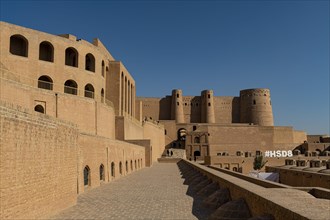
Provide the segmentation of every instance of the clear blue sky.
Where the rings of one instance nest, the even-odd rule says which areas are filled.
[[[261,87],[271,89],[275,125],[288,125],[312,134],[329,134],[329,1],[316,0],[308,1],[299,0],[291,1],[278,0],[270,1],[160,1],[55,1],[29,1],[1,0],[0,18],[3,21],[54,34],[70,33],[78,37],[90,41],[97,36],[104,43],[116,60],[121,60],[136,80],[138,96],[162,97],[170,94],[173,88],[179,88],[183,90],[184,95],[200,95],[200,90],[213,89],[216,96],[238,96],[241,89]]]

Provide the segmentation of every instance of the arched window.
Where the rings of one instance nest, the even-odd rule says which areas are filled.
[[[14,35],[10,37],[10,53],[16,55],[26,57],[28,57],[28,42],[26,38],[21,35]]]
[[[85,93],[85,97],[92,98],[94,98],[94,89],[93,85],[89,84],[88,83],[85,87],[85,91],[84,89]]]
[[[45,75],[41,76],[38,79],[38,88],[46,89],[49,90],[53,90],[53,81],[49,76]]]
[[[77,90],[78,86],[76,82],[72,80],[67,80],[64,85],[64,93],[73,94],[73,95],[77,95]]]
[[[102,87],[101,92],[101,102],[104,103],[104,89]]]
[[[34,109],[36,112],[39,112],[44,114],[45,113],[44,108],[42,105],[36,105]]]
[[[104,61],[102,60],[101,66],[102,64],[102,70],[101,74],[104,78],[104,73],[105,65]]]
[[[101,181],[104,181],[105,179],[104,165],[102,163],[99,168],[100,178]]]
[[[128,161],[126,161],[125,166],[126,173],[128,173]]]
[[[111,176],[114,177],[115,177],[115,164],[113,161],[111,164]]]
[[[208,106],[211,106],[211,103],[208,103]]]
[[[95,60],[94,56],[90,53],[88,53],[85,57],[85,69],[89,71],[95,72]]]
[[[119,172],[122,176],[122,162],[120,162],[119,165]]]
[[[193,127],[193,131],[195,131],[197,128],[198,127],[194,125]]]
[[[195,137],[194,139],[194,143],[200,143],[200,138],[199,137]]]
[[[107,68],[106,66],[106,74],[108,74],[109,70],[108,66]],[[104,77],[104,76],[103,75],[103,77]]]
[[[135,171],[137,168],[137,161],[135,159]]]
[[[256,100],[253,100],[253,105],[256,105]]]
[[[71,47],[70,47],[66,49],[65,54],[65,64],[69,66],[78,67],[78,54],[77,50]]]
[[[87,166],[85,166],[83,173],[84,171],[84,186],[90,186],[90,168]]]
[[[132,160],[130,161],[131,171],[133,171],[133,161]]]
[[[46,41],[44,41],[40,43],[39,48],[39,60],[47,61],[49,62],[53,62],[54,53],[54,49],[52,44]]]

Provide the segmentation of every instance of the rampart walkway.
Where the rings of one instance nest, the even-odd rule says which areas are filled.
[[[188,185],[184,185],[184,179],[180,176],[180,171],[176,163],[155,163],[151,168],[147,168],[131,174],[127,176],[84,193],[78,197],[77,205],[66,210],[53,217],[55,219],[147,219],[205,219],[209,214],[205,208],[201,208],[201,203],[199,199],[187,195]]]

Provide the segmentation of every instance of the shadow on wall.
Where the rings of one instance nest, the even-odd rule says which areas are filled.
[[[181,172],[182,178],[186,180],[184,180],[184,184],[189,186],[186,194],[190,196],[194,199],[192,210],[192,213],[199,219],[222,219],[251,220],[261,219],[266,220],[274,220],[274,216],[266,214],[261,216],[252,217],[248,206],[243,198],[235,200],[231,200],[230,192],[228,188],[222,187],[218,183],[213,181],[206,176],[201,173],[190,166],[182,160],[177,163],[177,164]]]

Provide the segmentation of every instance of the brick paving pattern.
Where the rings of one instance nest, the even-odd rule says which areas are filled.
[[[201,200],[187,195],[188,185],[184,185],[184,179],[180,176],[180,171],[176,163],[156,163],[150,168],[146,168],[92,190],[86,192],[78,196],[78,201],[76,205],[52,217],[52,219],[144,219],[205,219],[209,214],[206,209],[201,208]]]

